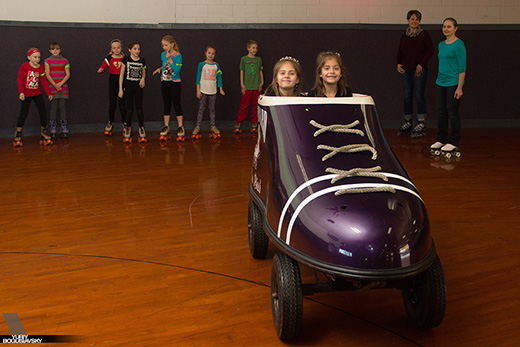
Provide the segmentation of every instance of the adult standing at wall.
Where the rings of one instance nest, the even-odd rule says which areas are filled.
[[[404,124],[399,128],[399,136],[410,135],[416,137],[425,136],[426,132],[425,120],[427,115],[426,108],[425,89],[428,69],[427,65],[429,60],[433,54],[433,45],[432,40],[428,32],[422,29],[419,25],[423,15],[417,10],[411,10],[407,13],[408,27],[401,37],[397,55],[397,71],[401,74],[404,94]],[[414,112],[413,103],[414,95],[417,103],[417,125],[413,125]]]

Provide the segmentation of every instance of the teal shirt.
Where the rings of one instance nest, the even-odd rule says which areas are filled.
[[[438,48],[439,69],[436,84],[442,87],[456,86],[459,82],[459,75],[464,72],[466,72],[466,51],[465,46],[462,40],[458,39],[451,44],[447,44],[443,41],[439,43]]]

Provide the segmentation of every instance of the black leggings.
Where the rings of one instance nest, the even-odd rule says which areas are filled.
[[[143,88],[139,87],[139,83],[129,83],[125,85],[124,93],[126,102],[126,122],[127,126],[131,126],[134,103],[135,101],[135,106],[138,118],[138,123],[140,127],[144,126],[143,101]]]
[[[119,108],[121,116],[122,122],[125,122],[126,116],[126,111],[125,98],[118,98],[119,88],[119,75],[110,75],[109,80],[109,121],[113,123],[115,119],[116,105],[119,104]]]
[[[41,94],[36,96],[31,97],[25,96],[25,100],[21,101],[21,109],[20,114],[18,118],[17,127],[23,127],[23,126],[28,115],[30,106],[31,100],[34,101],[39,113],[40,119],[40,124],[42,127],[46,127],[47,123],[46,109],[42,95]]]
[[[181,95],[181,82],[174,82],[162,81],[161,84],[161,89],[164,105],[164,111],[163,115],[170,115],[171,111],[172,104],[174,109],[177,116],[182,116],[183,112],[180,101]]]

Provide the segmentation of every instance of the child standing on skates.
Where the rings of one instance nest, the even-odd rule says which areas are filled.
[[[317,56],[316,67],[316,78],[314,86],[307,96],[312,97],[352,97],[352,91],[345,81],[346,69],[343,64],[339,53],[335,52],[322,52]]]
[[[124,98],[118,98],[119,88],[119,80],[122,66],[121,62],[124,56],[122,52],[122,41],[118,39],[115,39],[110,42],[110,52],[104,60],[97,72],[102,73],[108,68],[110,73],[109,78],[109,120],[105,128],[105,135],[111,136],[115,132],[113,131],[115,117],[116,107],[118,104],[123,125],[123,132],[125,127],[124,125],[126,118],[126,107]]]
[[[24,123],[29,111],[31,100],[35,103],[39,113],[41,129],[41,139],[40,143],[45,145],[52,144],[51,138],[47,130],[47,124],[45,104],[41,92],[40,85],[42,85],[50,101],[52,101],[52,96],[47,79],[44,77],[45,73],[43,66],[40,65],[41,53],[37,48],[30,48],[27,53],[27,58],[29,61],[22,64],[19,70],[17,82],[19,93],[19,98],[21,101],[21,109],[16,126],[13,144],[16,148],[22,146],[21,136]]]
[[[57,131],[57,114],[60,113],[60,128],[61,136],[65,138],[68,137],[69,131],[67,127],[66,107],[66,103],[69,98],[69,89],[67,83],[70,77],[70,65],[67,59],[61,55],[61,45],[57,42],[51,42],[49,45],[49,51],[52,55],[45,60],[45,74],[48,81],[49,81],[51,94],[53,98],[51,102],[50,110],[49,131],[52,138],[56,137]]]
[[[140,44],[133,41],[128,46],[130,55],[123,58],[122,63],[119,82],[119,99],[125,95],[126,105],[126,121],[124,133],[124,142],[131,142],[131,130],[132,114],[135,101],[135,106],[138,117],[139,131],[139,142],[146,142],[146,135],[144,127],[144,116],[142,107],[143,97],[143,88],[145,87],[146,69],[146,63],[144,58],[140,57]]]
[[[273,69],[273,78],[272,82],[266,90],[265,96],[283,96],[287,97],[292,96],[300,96],[300,87],[302,80],[301,68],[298,60],[292,57],[287,56],[280,59],[275,65]]]
[[[430,152],[436,155],[441,154],[449,159],[452,155],[461,156],[458,150],[460,139],[460,133],[461,123],[458,109],[463,93],[463,87],[466,75],[466,51],[464,43],[456,35],[458,24],[455,19],[450,17],[443,20],[443,33],[447,39],[439,43],[438,47],[439,69],[436,82],[437,88],[438,128],[437,142],[431,145]],[[448,136],[448,128],[451,123],[451,134]]]
[[[199,106],[196,126],[192,133],[192,138],[201,138],[200,128],[206,103],[208,101],[208,108],[209,108],[211,132],[210,137],[220,137],[220,132],[215,123],[215,105],[218,88],[221,95],[225,95],[222,85],[222,72],[218,63],[214,61],[216,53],[216,48],[212,46],[207,46],[205,52],[206,60],[198,64],[196,84],[197,92],[196,96],[199,100]]]
[[[259,98],[264,82],[262,60],[261,58],[256,56],[258,49],[258,43],[251,39],[247,44],[248,55],[242,57],[240,63],[240,79],[242,96],[235,126],[235,133],[241,133],[241,123],[243,122],[247,115],[250,104],[252,104],[251,113],[251,123],[252,127],[251,132],[256,132],[258,119],[257,112],[258,96]]]
[[[161,55],[162,66],[154,71],[153,75],[161,73],[161,89],[164,106],[164,126],[160,133],[160,141],[165,140],[169,138],[170,131],[169,122],[170,124],[171,106],[175,111],[178,125],[177,134],[177,140],[183,140],[185,136],[185,130],[183,124],[183,112],[180,101],[181,97],[181,83],[180,72],[182,65],[182,58],[177,43],[171,35],[166,35],[161,40],[163,51]]]

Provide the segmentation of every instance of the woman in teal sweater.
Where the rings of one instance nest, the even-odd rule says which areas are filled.
[[[466,51],[464,43],[455,35],[458,28],[458,24],[456,20],[452,18],[446,18],[443,22],[443,33],[447,39],[439,43],[438,47],[439,69],[436,82],[437,88],[438,124],[438,131],[437,142],[431,146],[432,152],[443,153],[458,151],[460,140],[460,133],[461,123],[458,109],[463,93],[463,87],[466,75]],[[451,134],[448,134],[448,128],[451,123]]]

